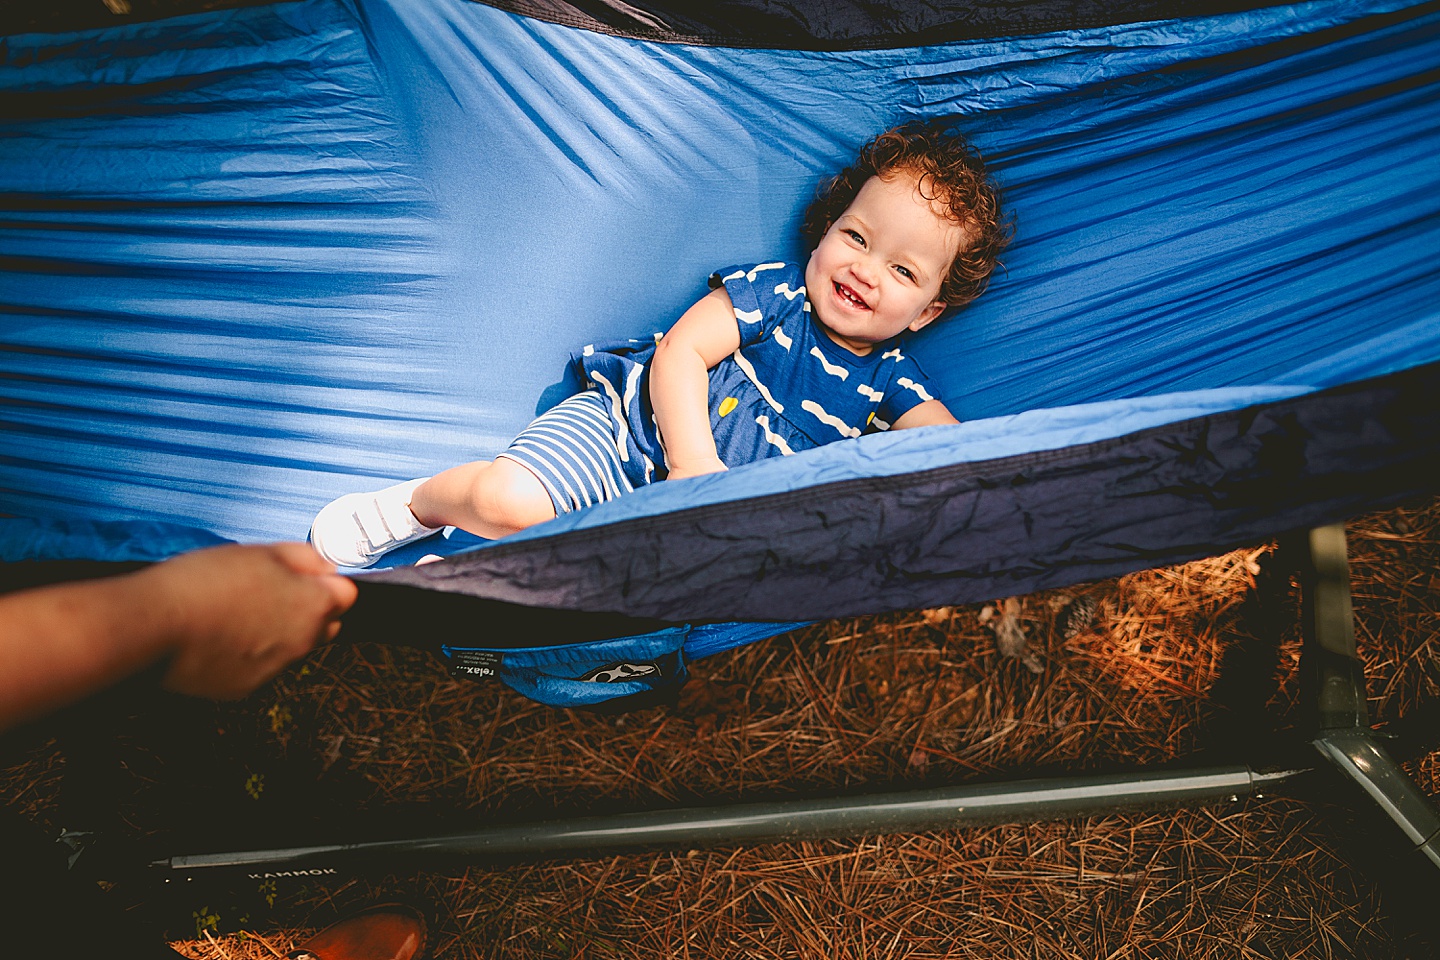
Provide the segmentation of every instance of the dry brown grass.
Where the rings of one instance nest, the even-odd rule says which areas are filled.
[[[253,777],[299,761],[323,797],[357,811],[461,811],[475,823],[493,814],[526,818],[863,789],[885,790],[1057,769],[1075,771],[1152,764],[1263,740],[1265,718],[1294,713],[1299,642],[1291,597],[1267,622],[1247,600],[1272,547],[1266,545],[1082,588],[1025,597],[1022,615],[1040,674],[996,653],[994,608],[961,607],[831,622],[700,662],[678,705],[613,717],[541,707],[499,688],[452,680],[429,656],[403,648],[338,646],[317,654],[241,705],[215,714],[229,738],[247,737],[246,770]],[[1147,957],[1405,957],[1372,881],[1346,862],[1332,810],[1323,821],[1297,799],[1265,798],[1208,808],[892,836],[615,856],[376,877],[326,886],[278,885],[273,909],[250,912],[248,936],[235,933],[238,907],[207,901],[221,931],[177,944],[191,958],[266,958],[281,955],[310,930],[355,905],[398,896],[434,905],[440,957]],[[1440,500],[1358,519],[1350,525],[1358,629],[1376,722],[1390,723],[1435,697],[1440,675],[1434,627],[1440,615]],[[61,763],[43,746],[3,780],[14,804],[45,817]],[[122,803],[124,817],[138,832],[164,832],[164,767],[149,770],[137,755],[131,772],[149,782]],[[1095,622],[1066,639],[1057,614],[1082,594],[1096,605]],[[1440,753],[1410,765],[1425,790],[1437,793]]]

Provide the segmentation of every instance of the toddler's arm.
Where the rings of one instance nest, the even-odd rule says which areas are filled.
[[[650,368],[650,397],[669,465],[669,480],[722,471],[727,469],[718,457],[708,411],[708,371],[740,347],[740,335],[731,300],[723,288],[716,289],[690,307],[658,343]]]
[[[928,400],[917,405],[898,418],[892,428],[899,429],[935,425],[950,425],[959,423],[958,419],[953,416],[941,400]]]

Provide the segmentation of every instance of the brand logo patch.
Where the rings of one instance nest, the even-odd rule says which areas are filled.
[[[622,682],[661,674],[655,663],[646,662],[636,663],[616,662],[593,670],[580,677],[582,681],[602,683]]]

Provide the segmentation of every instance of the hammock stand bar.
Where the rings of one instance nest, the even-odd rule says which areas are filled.
[[[841,836],[861,836],[943,829],[958,825],[1052,819],[1132,809],[1239,800],[1243,796],[1258,796],[1304,771],[1292,770],[1261,772],[1239,765],[1168,771],[1035,779],[829,799],[737,804],[497,826],[440,836],[252,851],[174,856],[151,862],[153,868],[183,875],[229,867],[256,873],[329,871],[379,862],[392,868],[397,860],[431,863],[505,857],[540,858],[583,856],[647,848],[688,848],[738,843],[805,840]]]

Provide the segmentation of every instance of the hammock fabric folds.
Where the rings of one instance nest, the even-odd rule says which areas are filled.
[[[0,514],[4,559],[154,559],[213,540],[300,539],[328,499],[496,454],[536,412],[564,396],[566,358],[585,343],[663,331],[723,264],[803,257],[797,222],[813,190],[877,130],[916,117],[955,119],[986,153],[1018,218],[1017,239],[989,293],[910,344],[965,424],[869,437],[692,481],[659,485],[492,545],[459,534],[420,545],[365,578],[542,607],[619,613],[668,621],[789,621],[992,598],[1191,558],[1436,490],[1440,413],[1440,7],[1401,0],[1321,0],[1297,5],[1192,4],[1171,20],[1144,2],[1102,21],[1094,5],[1053,3],[1023,22],[993,13],[989,35],[942,3],[926,23],[835,25],[779,43],[777,29],[683,22],[655,7],[570,16],[562,3],[505,9],[457,0],[302,0],[76,34],[0,38]],[[423,553],[456,555],[417,568]]]

